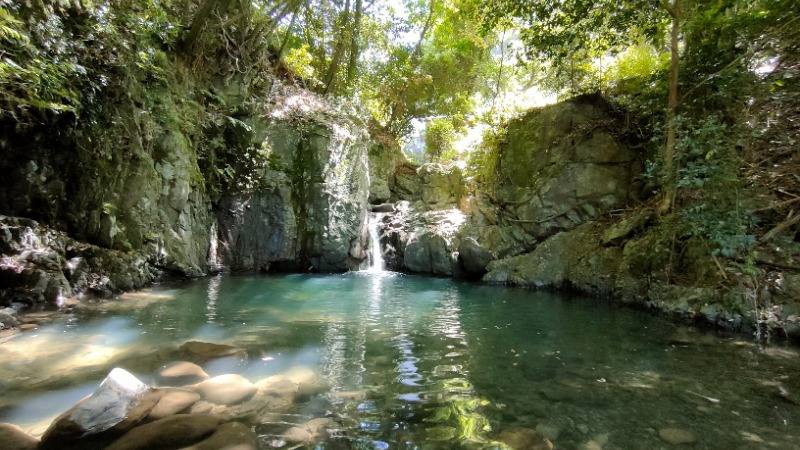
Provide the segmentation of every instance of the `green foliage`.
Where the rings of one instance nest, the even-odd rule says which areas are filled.
[[[495,185],[497,181],[497,171],[500,158],[500,151],[507,133],[506,124],[493,128],[488,128],[484,131],[482,139],[477,149],[469,153],[465,174],[485,187],[491,187]]]
[[[425,132],[425,151],[429,160],[434,161],[441,159],[444,155],[448,155],[454,153],[454,142],[456,135],[456,130],[451,121],[444,118],[435,118],[428,122]]]
[[[718,202],[701,202],[694,206],[688,208],[683,211],[683,217],[691,234],[702,237],[710,243],[713,255],[720,255],[731,258],[740,255],[748,251],[756,243],[751,231],[756,224],[756,218],[738,202],[730,199],[718,198]],[[737,208],[732,211],[721,205]]]
[[[308,44],[304,44],[301,46],[296,48],[292,48],[287,51],[283,60],[292,72],[303,79],[316,85],[320,84],[319,78],[320,78],[313,63],[313,58],[311,53],[310,53]]]
[[[732,257],[747,251],[755,242],[751,231],[756,224],[756,220],[743,192],[743,184],[738,172],[742,163],[736,151],[736,131],[721,123],[717,117],[710,116],[696,121],[681,119],[678,125],[678,145],[680,158],[678,165],[676,186],[683,205],[681,212],[687,234],[703,238],[711,245],[712,253]]]
[[[669,53],[660,52],[654,47],[648,44],[640,43],[630,47],[618,55],[612,66],[604,72],[603,79],[604,83],[613,87],[617,96],[628,94],[639,95],[648,88],[648,84],[661,73],[666,73],[669,62]]]
[[[568,0],[556,3],[531,0],[493,0],[481,3],[485,29],[490,29],[505,21],[514,20],[528,51],[528,60],[537,62],[534,67],[543,86],[553,92],[574,95],[595,91],[602,86],[603,75],[597,66],[601,57],[621,52],[640,40],[656,45],[662,43],[668,19],[667,11],[656,3],[645,0],[629,0],[622,2],[607,0],[600,1]]]
[[[437,116],[447,116],[457,129],[475,107],[474,94],[488,86],[486,65],[491,64],[490,51],[494,37],[480,35],[480,24],[475,3],[467,0],[449,1],[432,0],[427,2],[412,2],[408,22],[390,29],[390,33],[414,37],[410,44],[389,40],[378,40],[374,49],[376,55],[371,66],[366,68],[362,85],[362,99],[370,108],[373,114],[386,130],[398,138],[411,132],[411,120]]]
[[[17,118],[21,114],[27,115],[29,110],[59,113],[66,111],[76,112],[80,110],[82,100],[77,80],[86,74],[86,68],[76,61],[70,49],[62,44],[69,38],[68,31],[58,16],[49,7],[27,7],[21,4],[0,1],[0,110]]]

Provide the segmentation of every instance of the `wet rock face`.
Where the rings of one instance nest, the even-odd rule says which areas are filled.
[[[367,255],[360,249],[365,248],[367,239],[366,220],[370,190],[367,157],[367,135],[357,124],[344,120],[341,124],[314,124],[302,130],[292,131],[286,127],[268,126],[262,137],[267,147],[276,148],[285,164],[262,173],[262,186],[255,190],[226,196],[219,200],[215,208],[219,226],[218,258],[222,265],[234,271],[267,271],[274,265],[281,269],[296,270],[340,271],[357,268]]]
[[[399,202],[395,208],[395,212],[386,216],[382,227],[381,246],[386,249],[384,253],[384,262],[387,268],[391,270],[427,273],[450,276],[458,276],[462,270],[458,259],[459,231],[461,224],[467,218],[456,209],[415,211],[408,202]]]
[[[13,155],[0,163],[10,176],[0,181],[0,213],[32,218],[61,230],[69,230],[71,237],[100,247],[122,251],[138,251],[153,257],[161,257],[160,265],[193,276],[204,274],[210,224],[209,203],[200,180],[197,153],[190,145],[191,137],[165,124],[156,124],[149,113],[134,106],[135,100],[125,104],[116,104],[113,125],[101,132],[80,129],[74,134],[58,123],[31,129],[21,136],[17,131],[5,130],[4,136],[13,143]],[[176,108],[168,94],[162,98],[164,108],[171,111]],[[145,130],[140,135],[132,130]]]
[[[217,253],[219,263],[232,271],[268,271],[273,262],[292,261],[296,255],[297,222],[292,201],[291,187],[287,179],[280,174],[283,179],[270,191],[224,197],[219,201],[215,209],[219,228]]]
[[[368,207],[369,185],[366,139],[366,134],[354,128],[335,128],[330,129],[318,128],[312,131],[303,142],[295,166],[296,176],[294,180],[295,194],[299,200],[298,213],[300,226],[299,253],[300,264],[307,262],[318,271],[338,271],[357,268],[366,255],[358,252],[356,248],[366,248],[367,233],[366,222]]]
[[[391,189],[397,198],[414,203],[417,209],[426,209],[430,210],[441,209],[456,205],[466,193],[465,184],[461,170],[453,164],[428,163],[418,167],[406,163],[397,166],[392,180]]]
[[[392,191],[395,181],[395,174],[399,168],[408,165],[408,161],[393,137],[383,136],[375,130],[371,130],[371,141],[368,146],[368,159],[370,182],[369,204],[376,204],[394,202],[399,199]]]
[[[67,297],[87,292],[106,297],[119,292],[140,287],[155,280],[158,274],[152,260],[137,252],[121,253],[75,241],[64,234],[43,226],[36,222],[28,219],[0,216],[0,260],[0,283],[5,289],[0,290],[0,305],[10,305],[12,301],[30,304],[47,303],[56,304]]]
[[[640,155],[618,139],[611,106],[599,96],[584,96],[571,101],[535,110],[509,124],[507,135],[498,152],[492,189],[496,192],[496,202],[502,209],[501,221],[511,224],[515,224],[538,241],[561,231],[568,230],[623,204],[636,195],[638,190],[633,186],[633,177],[641,171]]]

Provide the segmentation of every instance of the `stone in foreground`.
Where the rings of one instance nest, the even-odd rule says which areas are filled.
[[[228,374],[212,378],[201,383],[196,386],[197,391],[206,399],[211,402],[222,405],[230,405],[235,404],[255,394],[258,389],[255,385],[245,378],[240,375],[232,374]]]
[[[199,365],[186,361],[177,361],[168,365],[162,370],[159,373],[160,378],[165,382],[171,385],[181,385],[198,383],[209,378],[209,376]]]
[[[222,425],[209,437],[202,441],[190,447],[186,447],[184,450],[257,450],[257,436],[249,427],[237,422],[230,422]]]
[[[45,432],[40,445],[41,450],[73,448],[89,449],[98,447],[109,440],[127,431],[148,415],[159,399],[161,392],[151,388],[123,369],[115,368],[91,395],[57,418]]]
[[[0,443],[2,443],[2,448],[10,450],[35,450],[39,444],[39,440],[27,433],[19,427],[15,425],[6,423],[0,423]]]
[[[158,402],[150,412],[148,418],[155,420],[164,418],[181,412],[187,409],[197,402],[201,397],[198,393],[180,389],[166,389]]]
[[[107,447],[106,450],[141,450],[178,449],[193,445],[213,435],[220,425],[221,419],[214,416],[185,414],[179,414],[140,426],[130,431]]]

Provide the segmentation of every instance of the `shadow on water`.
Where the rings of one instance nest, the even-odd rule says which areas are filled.
[[[244,349],[244,353],[203,362],[203,369],[212,376],[237,372],[254,381],[308,367],[325,380],[326,391],[298,397],[290,413],[277,422],[253,422],[263,448],[292,448],[285,435],[287,427],[315,417],[328,417],[334,425],[309,448],[508,448],[500,441],[519,446],[525,437],[561,448],[651,449],[667,446],[675,429],[689,434],[696,448],[800,448],[800,408],[786,393],[800,395],[800,360],[795,349],[779,347],[762,351],[739,336],[720,336],[669,323],[642,312],[612,307],[602,301],[553,293],[504,288],[386,272],[357,272],[341,275],[219,276],[178,286],[162,286],[77,311],[33,332],[21,334],[0,346],[0,421],[18,422],[34,432],[91,390],[113,366],[125,367],[147,382],[157,382],[158,370],[174,359],[177,347],[188,340],[222,343]]]

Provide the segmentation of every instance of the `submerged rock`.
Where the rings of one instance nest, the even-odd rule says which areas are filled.
[[[0,443],[2,443],[3,448],[9,450],[36,450],[39,444],[39,439],[32,436],[27,433],[19,427],[15,425],[6,423],[0,423]]]
[[[56,419],[42,437],[40,449],[84,448],[94,448],[111,438],[127,431],[147,416],[159,400],[161,392],[152,389],[125,370],[117,368],[112,370],[96,391]]]
[[[104,449],[109,450],[143,450],[166,449],[178,449],[193,445],[213,435],[221,423],[221,419],[213,416],[205,415],[179,414],[140,426],[128,432]]]
[[[279,376],[293,382],[297,387],[297,394],[302,397],[305,397],[325,392],[331,388],[318,374],[308,367],[298,366],[288,370]],[[280,377],[276,380],[280,381]]]
[[[199,341],[188,341],[180,346],[176,353],[179,356],[197,363],[203,363],[212,359],[236,355],[244,355],[244,350],[233,346],[222,344],[211,343]]]
[[[158,402],[148,415],[148,419],[158,420],[181,412],[187,409],[200,400],[201,396],[197,393],[181,389],[165,389]]]
[[[539,450],[551,450],[553,445],[543,434],[536,430],[519,427],[513,427],[502,431],[496,439],[514,449]]]
[[[240,375],[234,374],[228,374],[215,377],[207,380],[201,383],[196,386],[197,391],[206,399],[211,402],[222,405],[230,405],[235,404],[255,394],[258,389],[255,385],[245,378]]]
[[[658,431],[658,435],[663,441],[673,445],[691,444],[691,443],[695,442],[695,438],[691,432],[684,430],[676,428],[663,428]]]
[[[314,442],[326,436],[327,429],[331,426],[333,420],[326,418],[318,418],[288,429],[284,434],[287,441],[300,443],[303,442]]]
[[[257,435],[247,426],[237,422],[230,422],[221,425],[211,436],[191,446],[183,448],[183,450],[257,450]]]
[[[199,365],[185,361],[179,361],[169,364],[159,372],[159,377],[164,381],[172,385],[181,385],[198,383],[209,378],[209,376]]]

